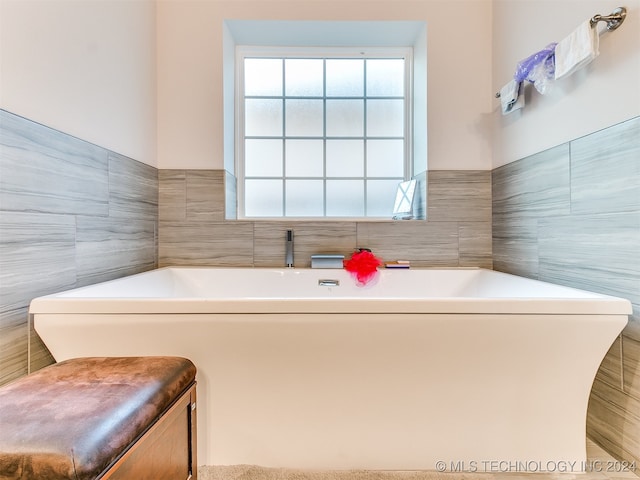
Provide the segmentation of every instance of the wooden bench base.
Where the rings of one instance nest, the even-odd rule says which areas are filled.
[[[137,441],[99,478],[103,480],[171,480],[184,479],[197,480],[196,407],[196,389],[195,384]]]

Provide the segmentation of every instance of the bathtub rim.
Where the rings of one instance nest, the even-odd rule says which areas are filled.
[[[264,267],[231,267],[167,266],[140,273],[35,298],[30,302],[29,314],[61,313],[122,314],[148,313],[153,314],[202,314],[219,313],[223,314],[298,313],[330,314],[335,313],[434,313],[438,314],[449,313],[458,314],[471,313],[500,315],[505,314],[561,314],[628,315],[632,313],[632,303],[626,299],[514,275],[493,270],[473,267],[417,268],[411,270],[473,270],[486,271],[492,274],[519,278],[535,284],[540,283],[557,286],[565,292],[576,291],[576,297],[479,297],[365,298],[321,298],[307,297],[293,298],[271,297],[216,298],[186,297],[165,298],[159,297],[72,297],[71,293],[97,287],[101,284],[111,284],[125,279],[152,274],[156,272],[174,269],[248,270],[253,269],[282,271],[282,268]],[[307,267],[298,270],[312,270]]]

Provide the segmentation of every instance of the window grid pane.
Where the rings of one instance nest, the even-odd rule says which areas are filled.
[[[295,141],[295,147],[263,152],[271,165],[276,165],[281,154],[282,176],[276,175],[272,166],[268,173],[255,166],[256,159],[260,159],[260,151],[245,151],[245,216],[318,216],[343,217],[388,216],[384,207],[386,201],[377,197],[405,178],[405,148],[388,147],[404,143],[405,122],[404,59],[302,58],[278,58],[269,60],[280,62],[282,72],[278,79],[282,81],[279,94],[272,87],[263,95],[257,79],[245,80],[245,85],[252,85],[252,90],[244,93],[245,127],[245,145],[259,146],[267,140],[285,145]],[[385,79],[385,65],[391,74],[401,78]],[[271,206],[260,205],[260,196],[266,193],[265,202]],[[341,67],[344,71],[344,85],[340,84]],[[277,197],[283,202],[277,208],[274,204]],[[322,69],[322,86],[317,82]],[[277,194],[275,185],[280,185],[281,193]],[[254,167],[248,168],[248,161],[254,162]],[[247,57],[244,62],[257,60]],[[245,75],[252,74],[245,68]],[[369,70],[373,78],[367,78]]]

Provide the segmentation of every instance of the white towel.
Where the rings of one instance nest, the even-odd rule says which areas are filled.
[[[512,80],[500,89],[500,97],[502,114],[505,115],[521,108],[524,106],[524,95],[519,94],[522,87],[522,83],[515,80]]]
[[[589,19],[580,25],[569,35],[558,43],[555,49],[555,78],[556,80],[569,75],[575,71],[585,66],[598,56],[599,52],[599,36],[596,27],[592,27]]]

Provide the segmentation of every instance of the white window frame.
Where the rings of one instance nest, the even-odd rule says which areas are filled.
[[[269,220],[303,221],[308,220],[314,221],[325,220],[371,220],[390,219],[391,217],[364,216],[360,217],[334,216],[321,216],[303,217],[297,216],[251,217],[245,216],[245,181],[244,154],[245,136],[244,127],[245,123],[244,106],[244,59],[261,57],[268,58],[405,58],[404,129],[404,160],[403,164],[404,180],[409,180],[413,175],[413,104],[413,49],[409,47],[295,47],[288,46],[280,47],[256,46],[236,45],[235,72],[235,167],[237,182],[238,219],[246,219],[254,221]],[[367,138],[365,132],[362,138]]]

